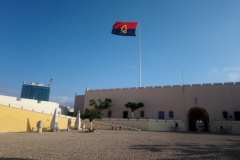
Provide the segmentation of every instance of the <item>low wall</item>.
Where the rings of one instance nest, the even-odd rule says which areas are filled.
[[[0,132],[18,132],[33,131],[37,131],[37,127],[36,126],[38,121],[42,120],[44,124],[43,129],[43,131],[47,131],[50,130],[51,122],[53,117],[53,113],[51,114],[50,114],[39,112],[32,110],[27,110],[23,108],[18,108],[9,106],[5,106],[0,104],[0,121],[1,123],[0,128]],[[58,118],[59,124],[58,128],[61,130],[67,130],[68,123],[68,119],[71,118],[71,126],[74,127],[76,118],[60,115]]]
[[[180,129],[180,131],[188,131],[188,130],[185,123],[183,121],[179,120],[168,120],[144,119],[109,119],[105,118],[101,120],[96,120],[97,124],[96,122],[95,127],[100,127],[98,123],[102,123],[101,122],[109,125],[111,129],[111,126],[117,126],[121,125],[127,127],[136,128],[134,129],[141,128],[141,130],[152,131],[172,131],[175,125],[175,122],[177,122]],[[209,124],[209,131],[212,132],[219,132],[221,126],[221,124],[224,130],[224,133],[235,134],[240,134],[240,121],[214,121],[210,123]],[[101,126],[104,128],[107,128],[103,126]]]
[[[119,126],[120,125],[111,123],[99,121],[98,120],[94,120],[93,123],[93,128],[101,130],[110,130],[114,129],[115,130],[119,129]],[[90,128],[90,124],[89,120],[85,119],[87,120],[82,120],[82,126],[85,125],[85,129],[89,129]],[[132,127],[121,125],[122,130],[139,130],[138,128]]]
[[[240,134],[240,121],[214,121],[211,123],[209,123],[210,127],[210,131],[213,132],[219,132],[220,130],[221,125],[223,128],[223,130],[225,133]]]
[[[181,131],[186,131],[185,123],[180,120],[165,120],[147,119],[105,119],[105,118],[101,120],[98,121],[101,122],[108,123],[114,125],[120,125],[133,128],[141,128],[141,130],[150,131],[172,131],[175,125],[175,122],[177,122],[179,127]]]

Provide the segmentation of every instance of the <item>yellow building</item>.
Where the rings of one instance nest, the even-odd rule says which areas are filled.
[[[64,112],[58,103],[52,102],[40,101],[39,103],[37,100],[23,99],[23,98],[18,100],[14,97],[0,95],[0,132],[18,132],[33,131],[37,131],[37,123],[40,121],[44,122],[43,123],[43,131],[50,131],[51,129],[51,123],[52,125],[54,119],[53,118],[55,110],[57,111],[58,115],[58,129],[61,130],[67,130],[69,122],[69,118],[71,121],[71,126],[74,127],[75,121],[76,118],[63,115],[60,114]]]

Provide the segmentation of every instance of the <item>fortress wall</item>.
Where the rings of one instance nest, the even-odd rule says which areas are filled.
[[[158,119],[158,111],[164,111],[165,115],[165,119],[169,119],[168,115],[169,111],[174,111],[174,119],[181,119],[187,122],[187,118],[186,118],[188,110],[193,107],[199,107],[203,108],[208,112],[210,121],[217,120],[224,120],[221,112],[226,111],[233,116],[234,111],[239,110],[240,102],[240,82],[227,82],[225,83],[216,83],[192,84],[165,86],[153,86],[134,88],[123,88],[90,90],[85,92],[85,99],[84,108],[93,108],[89,104],[89,99],[100,99],[111,98],[113,101],[113,105],[108,109],[112,111],[112,118],[122,118],[123,111],[128,111],[128,117],[131,118],[131,110],[126,108],[124,105],[128,102],[143,102],[146,106],[135,111],[135,118],[139,118],[141,110],[145,112],[145,117],[156,119]],[[108,110],[104,111],[104,117],[107,118],[107,114]],[[197,98],[197,101],[194,100]]]
[[[81,114],[82,113],[84,112],[83,107],[84,109],[84,102],[85,96],[83,95],[77,95],[75,96],[74,109],[74,116],[76,116],[78,112],[79,109]]]

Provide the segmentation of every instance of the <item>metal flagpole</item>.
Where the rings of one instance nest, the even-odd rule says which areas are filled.
[[[139,23],[139,87],[141,87],[141,35],[140,22]]]
[[[184,109],[184,114],[186,114],[186,108],[185,110],[186,106],[185,108],[186,104],[185,99],[185,91],[184,84],[183,71],[183,67],[182,70],[182,84],[183,98],[183,103],[184,107],[183,105]],[[187,122],[188,124],[188,118],[187,121],[185,121],[186,128],[188,128]]]

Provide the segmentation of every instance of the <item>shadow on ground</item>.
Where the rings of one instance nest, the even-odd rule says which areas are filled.
[[[240,155],[240,141],[230,140],[226,140],[232,142],[232,144],[218,145],[208,145],[188,144],[183,144],[177,143],[173,145],[133,145],[128,149],[139,150],[144,150],[152,152],[167,153],[172,153],[172,157],[177,157],[183,159],[194,159],[198,158],[211,159],[223,158],[230,159],[239,159]]]
[[[34,159],[20,158],[8,158],[0,157],[1,160],[34,160]]]

